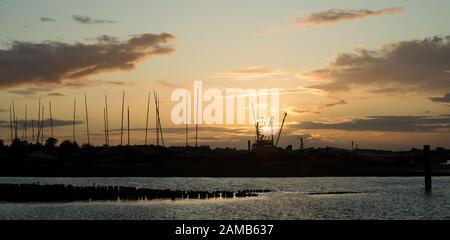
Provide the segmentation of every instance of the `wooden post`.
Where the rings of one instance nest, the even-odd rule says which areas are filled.
[[[425,180],[425,188],[426,192],[430,192],[432,188],[432,183],[431,170],[431,166],[430,149],[430,145],[425,145],[424,148],[424,162]]]

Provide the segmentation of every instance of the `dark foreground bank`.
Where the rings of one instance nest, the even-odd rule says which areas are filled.
[[[224,148],[212,149],[206,146],[197,148],[191,147],[130,146],[104,147],[82,146],[62,144],[58,146],[20,143],[4,148],[0,150],[0,176],[13,176],[100,177],[116,176],[121,177],[131,176],[154,177],[303,177],[326,176],[419,176],[423,175],[423,151],[416,149],[399,152],[377,150],[357,149],[351,150],[332,148],[314,148],[298,150],[275,148],[263,151],[249,151]],[[450,150],[438,148],[431,152],[432,173],[436,176],[450,176],[450,165],[446,163],[450,158]]]

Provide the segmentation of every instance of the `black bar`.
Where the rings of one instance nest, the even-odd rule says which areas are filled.
[[[70,239],[110,239],[133,239],[137,237],[141,239],[217,239],[231,240],[258,239],[262,240],[283,239],[337,239],[341,238],[348,239],[365,239],[369,234],[372,239],[384,239],[388,236],[403,239],[421,235],[425,229],[432,235],[448,234],[449,221],[258,221],[244,221],[240,220],[234,221],[185,221],[180,221],[6,221],[0,222],[0,231],[5,237],[7,233],[13,233],[14,238],[19,238],[28,235],[36,239],[43,237],[47,239],[65,239],[70,236]],[[187,227],[198,227],[209,228],[208,234],[188,234]],[[273,225],[270,235],[266,227],[266,234],[261,234],[262,227]],[[235,231],[241,226],[251,226],[243,228],[252,230]],[[177,229],[184,227],[184,233],[177,234]],[[260,229],[257,235],[255,229]],[[227,230],[230,226],[233,231]]]

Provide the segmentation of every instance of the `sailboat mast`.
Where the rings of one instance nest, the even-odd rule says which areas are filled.
[[[34,132],[34,121],[32,118],[31,122],[31,126],[32,134],[31,142],[32,144],[35,138],[33,137],[35,137]]]
[[[196,106],[196,128],[195,141],[195,145],[197,149],[198,146],[198,114],[199,108],[198,110],[199,104],[199,90],[197,87],[197,91]]]
[[[109,146],[110,145],[109,136],[109,124],[108,107],[107,94],[105,94],[105,106],[106,122],[106,131],[107,143],[105,143]]]
[[[149,115],[150,99],[150,91],[148,94],[147,108],[146,121],[145,136],[145,141],[144,145],[147,146],[148,130]]]
[[[159,145],[159,139],[161,136],[162,146],[166,145],[164,143],[164,141],[162,129],[160,118],[160,114],[159,107],[160,103],[159,99],[158,94],[154,92],[155,99],[156,115],[157,134],[157,145]]]
[[[157,97],[157,93],[154,91],[153,90],[154,95],[155,109],[155,129],[157,146],[159,146],[160,127],[159,124],[158,120],[159,116],[158,107]]]
[[[163,134],[161,122],[160,117],[160,113],[159,108],[160,104],[159,97],[158,98],[158,123],[160,131],[162,144],[163,148],[165,146]]]
[[[123,120],[124,116],[124,103],[125,91],[123,91],[122,104],[121,122],[121,132],[120,143],[121,147],[123,143],[123,122],[124,118]]]
[[[127,133],[128,131],[127,140],[127,146],[130,146],[130,115],[129,106],[127,106]]]
[[[39,96],[38,108],[38,112],[37,127],[37,134],[36,143],[39,143],[40,135],[40,126],[41,110],[41,99]]]
[[[51,133],[51,137],[54,138],[53,123],[52,108],[51,101],[49,101],[49,105],[50,121]]]
[[[189,124],[188,120],[189,120],[188,114],[190,113],[189,108],[189,95],[190,94],[186,93],[186,106],[185,110],[186,108],[185,117],[185,137],[186,147],[188,147],[189,146],[188,141],[188,130]]]
[[[76,113],[76,98],[74,98],[73,114],[73,123],[72,142],[75,143],[75,129]]]
[[[11,104],[9,108],[10,118],[10,130],[11,144],[12,144],[14,140],[13,133],[13,124],[12,115],[12,111]]]
[[[107,134],[106,121],[106,108],[103,109],[104,125],[104,134],[105,142],[105,146],[108,146]]]
[[[42,111],[41,126],[42,131],[41,136],[41,142],[44,143],[44,104],[42,107]]]
[[[87,139],[87,144],[90,145],[90,141],[89,126],[88,110],[88,106],[86,93],[84,94],[85,102],[85,107],[86,123]]]
[[[25,141],[29,140],[27,138],[27,106],[25,103],[25,113],[24,128],[24,139]]]
[[[13,99],[12,104],[13,115],[14,125],[14,137],[15,139],[19,138],[17,136],[17,119],[15,113],[15,104]]]

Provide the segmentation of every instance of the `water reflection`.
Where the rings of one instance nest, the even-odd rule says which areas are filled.
[[[423,178],[417,177],[388,177],[384,178],[372,177],[365,178],[359,177],[352,178],[188,178],[44,178],[0,178],[0,183],[27,183],[39,181],[43,184],[56,184],[91,185],[95,183],[101,185],[120,185],[160,189],[197,190],[203,190],[212,191],[222,189],[231,190],[272,188],[275,192],[264,194],[255,198],[233,199],[190,200],[176,201],[165,200],[147,201],[125,201],[54,203],[50,204],[46,203],[23,204],[17,203],[0,203],[0,219],[7,219],[449,219],[450,213],[450,177],[433,177],[433,192],[429,194],[424,193]],[[348,193],[346,194],[323,194],[309,195],[305,193]]]

